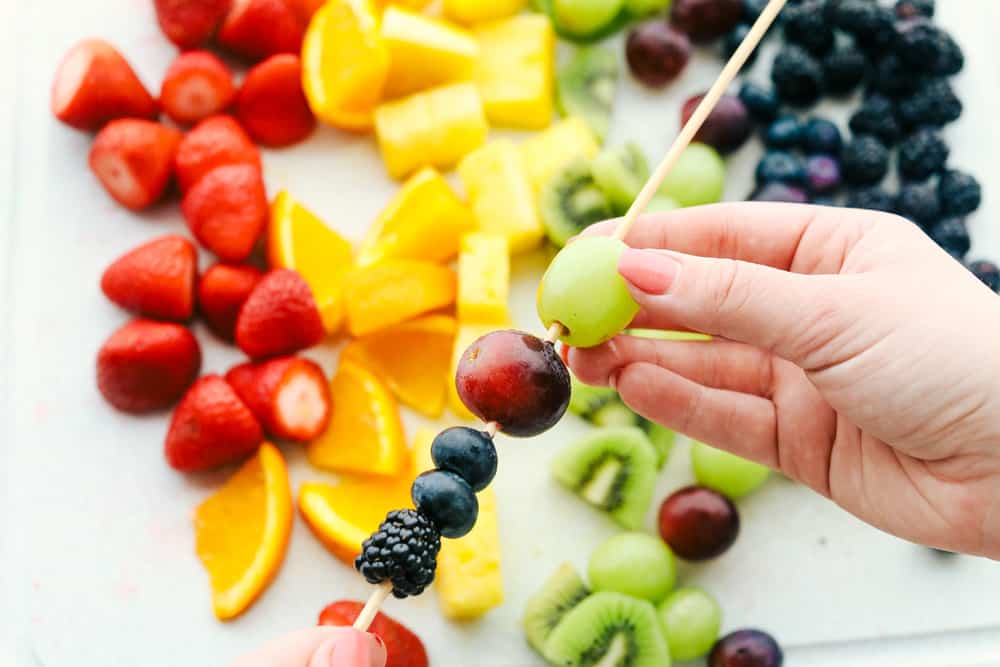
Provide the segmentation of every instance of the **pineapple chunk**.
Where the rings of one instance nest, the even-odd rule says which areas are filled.
[[[534,248],[545,236],[531,185],[526,176],[525,164],[516,146],[508,140],[496,140],[468,155],[459,165],[458,172],[477,222],[479,231],[506,236],[511,254]]]
[[[385,86],[385,96],[390,98],[402,96],[451,82],[472,80],[479,55],[479,44],[469,33],[439,20],[402,8],[391,6],[385,10],[380,29],[382,40],[388,49],[390,57],[390,67]]]
[[[519,13],[528,4],[527,0],[444,0],[443,7],[443,12],[446,18],[459,23],[469,25],[505,18]]]
[[[469,346],[479,338],[493,331],[509,326],[509,322],[489,324],[467,323],[460,322],[457,329],[452,356],[448,387],[448,399],[449,405],[454,413],[464,420],[472,421],[477,418],[465,406],[458,394],[455,382],[455,372],[462,355]]]
[[[568,117],[554,125],[549,129],[530,138],[520,145],[529,180],[537,193],[553,175],[569,162],[578,158],[593,159],[599,151],[598,141],[587,123],[578,117]]]
[[[482,233],[473,233],[462,237],[458,264],[458,286],[457,309],[459,321],[466,322],[501,323],[509,320],[507,305],[510,265],[507,240],[504,236]]]

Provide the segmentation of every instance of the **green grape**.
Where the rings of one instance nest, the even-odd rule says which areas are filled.
[[[588,576],[593,591],[613,591],[648,600],[655,603],[664,599],[673,587],[676,578],[674,558],[668,546],[656,537],[645,533],[621,533],[607,540],[592,553],[588,567]]]
[[[680,208],[679,204],[672,198],[662,193],[658,193],[653,196],[645,209],[645,213],[666,212]]]
[[[711,147],[700,143],[692,143],[684,151],[661,185],[660,193],[670,197],[681,207],[693,206],[718,202],[722,197],[725,181],[725,163],[718,153]]]
[[[691,460],[694,474],[699,484],[715,490],[732,499],[736,499],[749,493],[764,483],[771,471],[767,467],[699,442],[693,442],[691,450]]]
[[[554,0],[552,5],[555,21],[561,30],[570,34],[583,37],[595,33],[606,26],[617,17],[624,4],[624,0]]]
[[[564,332],[560,339],[568,345],[578,347],[592,347],[612,338],[626,327],[639,310],[639,306],[632,297],[624,280],[617,271],[618,260],[626,245],[609,237],[585,237],[571,243],[557,254],[543,276],[539,288],[537,304],[539,316],[547,328],[557,321],[564,326]]]
[[[658,612],[663,630],[672,658],[683,661],[696,659],[707,654],[718,637],[722,618],[721,608],[712,596],[700,589],[686,586],[671,593],[659,606]]]
[[[626,0],[625,5],[632,16],[639,18],[658,13],[667,14],[672,0]]]

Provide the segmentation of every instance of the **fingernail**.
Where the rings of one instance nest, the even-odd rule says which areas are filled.
[[[654,295],[661,295],[667,292],[675,280],[681,265],[673,258],[666,254],[648,250],[627,248],[619,258],[618,271],[627,281],[643,292]]]
[[[319,647],[310,660],[309,667],[381,667],[385,664],[386,656],[386,651],[383,643],[377,636],[345,627],[345,632],[339,633],[336,637],[326,641]]]

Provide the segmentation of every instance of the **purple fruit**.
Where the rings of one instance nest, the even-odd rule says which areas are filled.
[[[626,43],[626,59],[633,74],[641,83],[653,87],[663,86],[678,76],[684,69],[690,57],[691,45],[687,35],[674,29],[662,20],[651,20],[638,24],[629,34]]]
[[[721,37],[733,29],[740,21],[743,10],[743,0],[673,0],[670,21],[678,29],[688,34],[692,40],[698,43],[705,43]]]
[[[658,525],[660,536],[680,558],[692,561],[706,560],[721,555],[733,544],[739,532],[740,521],[736,507],[728,498],[709,488],[698,486],[688,486],[677,491],[663,501],[658,514]]]
[[[730,153],[743,145],[752,132],[753,125],[745,104],[736,96],[724,95],[710,113],[694,138],[694,141],[710,145],[722,154]],[[689,98],[683,105],[681,115],[681,127],[687,122],[704,96],[704,93]]]
[[[719,639],[712,648],[707,660],[708,667],[781,667],[783,660],[783,654],[777,642],[768,634],[762,631],[754,629],[746,629],[733,632]]]
[[[764,184],[758,188],[750,195],[749,200],[754,201],[796,203],[808,203],[809,200],[805,190],[799,187],[778,182],[770,182]]]
[[[837,190],[841,183],[841,178],[839,162],[833,157],[826,155],[815,155],[807,157],[805,165],[807,182],[810,192],[818,194],[826,194]]]

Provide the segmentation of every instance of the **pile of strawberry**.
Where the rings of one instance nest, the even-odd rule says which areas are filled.
[[[237,87],[232,71],[213,53],[203,50],[182,50],[167,72],[158,99],[153,98],[124,57],[105,40],[87,39],[74,46],[60,64],[52,89],[51,110],[59,120],[78,129],[97,132],[88,158],[91,170],[115,201],[135,211],[162,200],[176,183],[185,220],[196,241],[219,259],[199,277],[198,252],[191,240],[172,234],[153,239],[114,261],[102,275],[101,289],[112,302],[138,316],[108,337],[97,357],[97,385],[104,398],[118,410],[136,414],[165,409],[178,402],[165,441],[165,458],[174,469],[191,472],[230,463],[252,454],[266,435],[297,442],[313,439],[325,429],[331,413],[331,395],[320,367],[294,353],[320,342],[326,335],[313,294],[301,275],[286,269],[266,271],[250,262],[267,226],[269,210],[257,143],[281,147],[303,140],[316,126],[302,91],[299,51],[305,26],[317,3],[307,0],[155,0],[158,19],[165,35],[182,49],[194,49],[212,43],[254,64]],[[198,313],[217,336],[235,344],[251,359],[221,375],[200,376],[201,346],[186,325]]]

